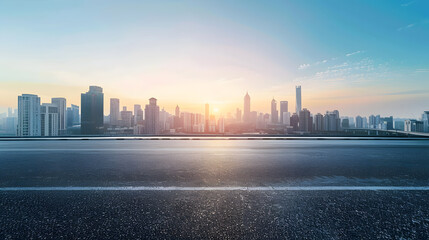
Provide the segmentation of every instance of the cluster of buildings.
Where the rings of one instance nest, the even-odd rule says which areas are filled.
[[[120,98],[110,98],[110,114],[104,117],[104,97],[103,88],[96,86],[90,86],[88,92],[81,94],[81,106],[71,104],[68,108],[66,98],[52,98],[50,103],[41,103],[38,95],[24,94],[18,97],[18,109],[9,109],[8,113],[0,114],[0,135],[37,136],[79,135],[136,135],[145,134],[149,135],[168,134],[232,134],[255,133],[282,134],[334,134],[350,129],[367,129],[394,130],[410,132],[429,132],[429,111],[425,111],[420,120],[412,119],[395,119],[391,116],[387,117],[380,117],[380,115],[372,115],[368,117],[341,117],[338,110],[328,111],[323,114],[319,113],[313,114],[306,108],[302,108],[301,86],[296,86],[296,105],[293,113],[289,111],[288,101],[280,101],[278,107],[276,99],[271,99],[271,114],[251,111],[251,99],[248,93],[244,96],[243,109],[237,108],[235,113],[218,116],[211,114],[209,104],[205,104],[203,113],[181,112],[180,107],[176,106],[174,114],[169,113],[157,105],[157,99],[151,98],[144,108],[139,104],[135,104],[132,110],[120,105]]]

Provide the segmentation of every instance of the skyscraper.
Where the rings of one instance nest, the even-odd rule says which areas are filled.
[[[43,103],[41,107],[41,136],[58,136],[59,130],[59,126],[60,122],[58,121],[59,117],[60,114],[58,112],[59,108],[57,104],[51,104]]]
[[[157,99],[153,98],[149,98],[149,103],[145,108],[145,133],[148,134],[152,134],[154,135],[159,134],[159,106],[157,106]]]
[[[278,121],[282,124],[284,124],[284,122],[283,117],[284,113],[288,112],[288,101],[280,101],[280,121]]]
[[[301,93],[301,86],[296,86],[296,113],[299,114],[299,113],[302,109]]]
[[[180,117],[180,109],[178,105],[177,105],[175,109],[175,117]]]
[[[242,112],[238,107],[236,110],[236,120],[237,122],[241,122],[242,120]]]
[[[251,122],[250,111],[250,97],[248,93],[249,92],[247,92],[244,98],[244,102],[243,115],[243,121],[247,123],[250,122]]]
[[[104,95],[101,87],[95,86],[90,86],[88,93],[81,93],[81,134],[103,134],[103,123],[104,117],[103,113],[104,109]]]
[[[18,96],[18,136],[41,136],[41,126],[40,105],[40,99],[37,95],[27,94],[23,94],[22,96]]]
[[[271,102],[271,123],[273,124],[277,124],[278,122],[278,118],[277,103],[275,99],[273,98]]]
[[[363,118],[361,116],[357,116],[355,122],[356,120],[356,128],[363,128],[364,126],[363,122]]]
[[[116,98],[111,98],[110,101],[110,125],[112,126],[116,126],[119,124],[120,114],[120,100]]]
[[[312,130],[313,123],[313,119],[311,116],[310,111],[305,108],[299,112],[299,127],[300,131],[307,132],[311,132]]]
[[[52,98],[51,100],[52,104],[56,105],[58,109],[58,130],[60,135],[62,135],[66,133],[67,125],[67,116],[66,112],[67,110],[66,99],[64,98]]]
[[[324,118],[322,114],[319,113],[315,115],[314,124],[314,131],[319,132],[325,131],[324,130]]]
[[[209,132],[210,118],[209,104],[207,102],[205,105],[205,132]]]
[[[140,104],[135,104],[134,107],[134,125],[139,125],[143,124],[143,112],[142,108]]]
[[[123,109],[120,114],[121,114],[121,126],[124,127],[129,128],[133,126],[133,115],[132,111],[128,111],[126,106],[124,106]]]
[[[80,123],[79,118],[79,106],[71,104],[71,107],[68,107],[67,110],[67,127],[70,127],[81,124]]]

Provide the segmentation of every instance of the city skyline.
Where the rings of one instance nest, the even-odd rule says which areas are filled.
[[[135,103],[142,104],[153,95],[160,99],[159,105],[172,112],[178,103],[182,109],[194,112],[204,110],[200,103],[210,103],[224,113],[233,112],[241,105],[242,91],[252,92],[252,109],[266,113],[273,95],[277,101],[288,100],[290,107],[295,106],[294,86],[301,85],[303,89],[302,106],[316,112],[324,112],[326,108],[337,109],[345,115],[369,115],[374,113],[417,118],[421,112],[426,110],[429,96],[429,56],[425,53],[429,51],[429,18],[424,10],[429,7],[426,1],[413,1],[411,5],[404,1],[366,1],[346,3],[339,1],[317,2],[307,4],[297,1],[277,2],[267,5],[256,2],[182,2],[180,6],[174,4],[129,1],[127,5],[105,0],[101,9],[95,2],[53,2],[20,4],[16,1],[0,3],[0,23],[0,29],[5,37],[0,40],[0,112],[6,112],[8,107],[17,108],[15,96],[25,93],[37,93],[43,103],[54,97],[65,97],[69,103],[79,104],[79,97],[75,93],[84,91],[88,85],[103,85],[106,99],[117,98],[131,110]],[[361,11],[365,11],[366,18],[362,18]],[[106,110],[110,103],[105,101]]]

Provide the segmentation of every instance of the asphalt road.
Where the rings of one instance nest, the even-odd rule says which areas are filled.
[[[167,239],[375,239],[429,239],[429,142],[422,140],[309,141],[305,140],[290,141],[260,140],[211,140],[113,141],[30,141],[0,142],[0,239]],[[128,186],[145,188],[150,190],[126,190]],[[338,187],[357,188],[354,190],[337,190]],[[385,190],[373,190],[382,186]],[[423,187],[419,191],[412,187]],[[55,186],[62,190],[52,190]]]

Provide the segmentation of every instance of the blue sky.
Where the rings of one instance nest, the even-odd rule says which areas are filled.
[[[0,2],[0,110],[9,106],[16,107],[16,96],[22,93],[34,93],[40,95],[45,103],[52,97],[65,96],[70,103],[79,104],[80,93],[86,91],[89,84],[97,84],[104,88],[106,98],[119,97],[124,105],[145,104],[150,96],[157,97],[161,106],[171,112],[177,104],[190,111],[202,111],[205,102],[215,105],[225,113],[242,107],[242,98],[247,90],[251,94],[253,110],[268,112],[271,98],[290,101],[290,109],[294,108],[294,85],[303,85],[303,105],[315,113],[338,108],[343,115],[362,115],[377,114],[416,117],[429,106],[429,1],[411,1],[4,1]]]

